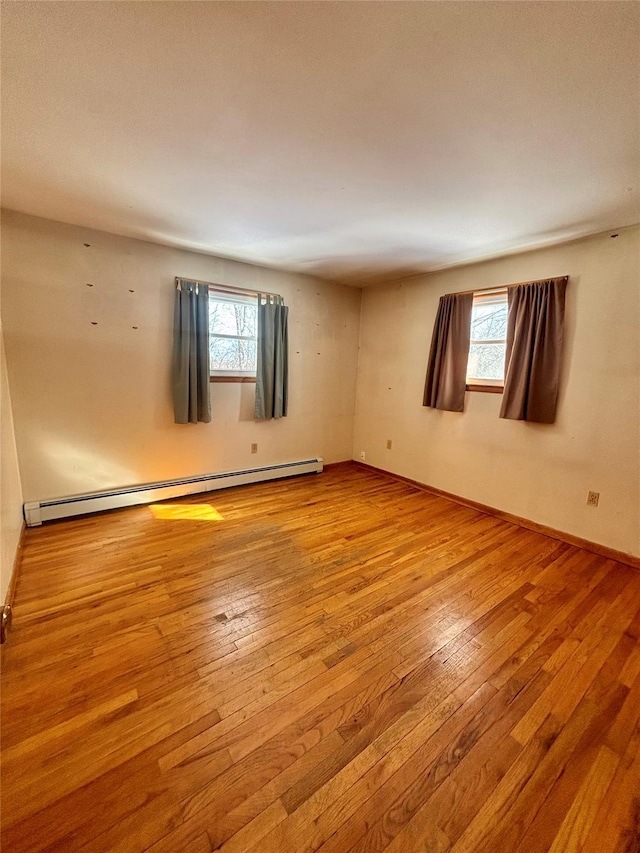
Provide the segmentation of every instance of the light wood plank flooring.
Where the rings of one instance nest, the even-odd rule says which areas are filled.
[[[3,850],[12,853],[100,851],[171,853],[344,851],[530,853],[638,853],[640,846],[640,572],[415,489],[381,475],[347,465],[316,475],[48,525],[28,531],[15,608],[14,628],[2,652]]]

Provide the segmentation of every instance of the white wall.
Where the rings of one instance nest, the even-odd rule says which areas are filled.
[[[6,365],[3,331],[0,323],[0,372],[1,376],[0,397],[0,531],[1,535],[0,558],[0,605],[5,603],[8,587],[10,582],[23,523],[22,504],[22,494],[15,440],[11,401]]]
[[[631,554],[640,555],[640,351],[639,228],[621,230],[617,239],[602,235],[546,249],[409,279],[363,292],[354,457],[365,450],[368,463],[447,491]],[[467,393],[465,413],[440,412],[421,406],[428,353],[438,301],[441,294],[568,274],[564,363],[556,424],[540,425],[499,419],[500,394]],[[601,492],[598,509],[585,503],[588,489]],[[393,439],[392,451],[386,450],[386,439]]]
[[[7,358],[24,500],[36,500],[130,484],[322,455],[328,463],[367,453],[367,463],[629,553],[640,554],[639,329],[639,228],[625,229],[613,240],[607,235],[419,277],[363,291],[360,319],[360,290],[13,213],[3,213],[3,317]],[[433,411],[421,405],[427,356],[439,296],[444,293],[569,273],[564,363],[557,422],[551,426],[499,420],[500,395],[469,393],[464,414]],[[169,385],[174,278],[176,274],[281,292],[290,306],[291,393],[289,418],[257,424],[253,419],[254,386],[247,384],[212,384],[213,423],[181,426],[173,424]],[[587,489],[602,493],[597,510],[585,504]],[[355,441],[353,433],[359,327],[360,343]],[[250,443],[258,442],[258,455],[250,455]]]
[[[356,377],[360,290],[297,275],[289,274],[5,211],[3,215],[3,311],[7,357],[24,500],[37,500],[131,484],[319,456],[329,463],[351,458]],[[170,393],[174,275],[280,292],[290,308],[290,405],[287,419],[260,423],[253,420],[254,384],[212,383],[212,420],[211,424],[174,425]],[[250,455],[251,442],[258,442],[258,455]]]

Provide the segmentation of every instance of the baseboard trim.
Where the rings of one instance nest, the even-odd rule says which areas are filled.
[[[343,468],[347,469],[352,466],[352,460],[345,460],[340,462],[328,463],[323,463],[323,471],[338,469]]]
[[[536,522],[431,486],[420,482],[357,460],[352,460],[352,464],[362,469],[384,475],[434,495],[510,523],[542,534],[601,556],[627,565],[640,570],[640,558],[595,542],[547,526]]]
[[[0,644],[5,642],[11,626],[13,605],[19,570],[22,560],[22,555],[26,533],[26,526],[23,521],[17,546],[10,580],[5,601],[0,611]]]

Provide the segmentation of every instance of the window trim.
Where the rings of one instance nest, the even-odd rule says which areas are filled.
[[[500,380],[467,377],[465,390],[469,392],[478,392],[485,393],[502,394],[504,390],[504,378]],[[505,287],[489,291],[473,291],[473,301],[478,303],[496,301],[495,297],[507,297],[509,288]],[[470,346],[474,344],[489,343],[503,343],[503,339],[477,341],[470,339]],[[506,337],[504,341],[506,347]]]
[[[246,375],[234,374],[216,375],[210,374],[209,381],[212,383],[256,383],[257,379],[255,375]]]
[[[231,371],[213,370],[209,366],[209,383],[256,383],[257,364],[256,371]],[[259,299],[258,294],[236,294],[232,290],[226,291],[221,288],[215,290],[209,289],[209,302],[232,303],[255,305]],[[231,335],[227,334],[213,335],[215,337],[238,340],[257,340],[257,327],[255,335]]]
[[[489,384],[489,380],[483,380],[483,383],[467,383],[465,387],[466,391],[487,393],[502,394],[504,391],[504,382],[500,382],[496,381],[496,384]]]

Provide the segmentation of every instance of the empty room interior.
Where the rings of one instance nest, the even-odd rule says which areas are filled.
[[[374,853],[640,853],[640,4],[633,2],[183,2],[2,0],[1,432],[1,849],[7,853]]]

